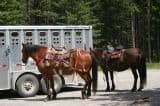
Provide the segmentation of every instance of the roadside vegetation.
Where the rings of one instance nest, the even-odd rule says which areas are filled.
[[[147,63],[147,68],[152,69],[160,69],[160,63]]]
[[[125,48],[134,47],[138,47],[146,54],[148,62],[160,62],[160,29],[160,0],[102,0],[0,0],[0,25],[91,25],[93,30],[93,41],[94,47],[100,47],[105,49],[109,43],[116,47],[121,45]],[[156,67],[160,65],[153,64],[149,64],[149,67]]]

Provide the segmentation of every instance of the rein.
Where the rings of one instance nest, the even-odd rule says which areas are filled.
[[[34,59],[36,63],[36,65],[39,65],[40,62],[45,59],[45,56],[41,56],[43,57],[37,58],[35,57]]]
[[[35,59],[36,65],[38,65],[40,63],[42,59]]]

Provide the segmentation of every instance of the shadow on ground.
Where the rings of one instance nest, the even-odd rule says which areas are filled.
[[[20,97],[17,93],[13,91],[8,90],[6,91],[0,91],[0,99],[5,99],[14,100],[18,100],[33,101],[45,101],[43,100],[47,97],[45,96],[47,94],[45,94],[41,92],[40,92],[36,95],[43,95],[46,97],[42,98],[38,99],[39,98],[34,99],[36,98],[26,98]],[[80,87],[64,87],[61,91],[60,93],[59,91],[59,94],[65,92],[79,91],[83,88],[79,86]],[[55,99],[58,100],[65,100],[78,99],[82,99],[79,97],[62,97],[60,98]]]
[[[101,106],[138,106],[160,106],[160,88],[156,88],[151,90],[146,90],[139,92],[132,92],[129,90],[117,90],[113,92],[98,91],[96,95],[94,95],[98,97],[91,96],[90,101],[99,102]],[[0,92],[0,99],[18,100],[31,101],[45,101],[43,100],[47,97],[46,96],[38,98],[22,98],[17,95],[17,93],[10,91],[3,91],[5,92]],[[81,87],[67,87],[63,89],[62,88],[62,92],[66,92],[79,91],[81,90]],[[56,101],[57,100],[75,100],[75,99],[79,100],[81,99],[81,95],[79,95],[76,97],[57,97]],[[40,95],[42,95],[42,93],[37,94]]]
[[[160,106],[160,88],[156,88],[152,90],[146,90],[139,92],[132,92],[128,90],[118,90],[116,91],[103,94],[98,94],[96,95],[101,97],[102,98],[91,99],[94,101],[109,101],[107,100],[114,102],[110,104],[106,103],[105,105],[105,102],[100,105],[105,106],[115,106],[122,105],[122,104],[126,106],[127,105],[131,106],[135,105],[136,106],[138,105],[142,106],[140,105],[155,106]],[[98,92],[102,92],[104,91],[100,91]],[[128,104],[125,104],[126,103]],[[115,105],[112,105],[113,104]]]

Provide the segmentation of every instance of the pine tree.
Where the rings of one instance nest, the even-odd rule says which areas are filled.
[[[25,8],[24,7],[26,6],[22,5],[23,4],[19,1],[15,0],[1,0],[0,5],[0,25],[18,25],[25,24],[26,22],[26,15],[24,11],[25,11]]]

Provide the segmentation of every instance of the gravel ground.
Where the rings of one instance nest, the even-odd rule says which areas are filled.
[[[118,73],[115,73],[115,75],[116,91],[112,92],[105,92],[104,90],[106,87],[106,83],[104,79],[104,75],[100,72],[99,74],[99,78],[98,91],[96,95],[92,95],[89,99],[83,100],[82,101],[81,96],[80,87],[70,87],[66,88],[60,93],[58,95],[56,100],[45,102],[44,100],[46,96],[46,95],[39,94],[34,97],[25,98],[21,98],[16,95],[15,93],[9,92],[1,92],[0,95],[0,106],[160,106],[160,71],[158,70],[150,70],[147,72],[148,76],[147,81],[147,85],[143,91],[141,92],[130,92],[133,82],[133,77],[131,72],[130,71],[126,71]]]

